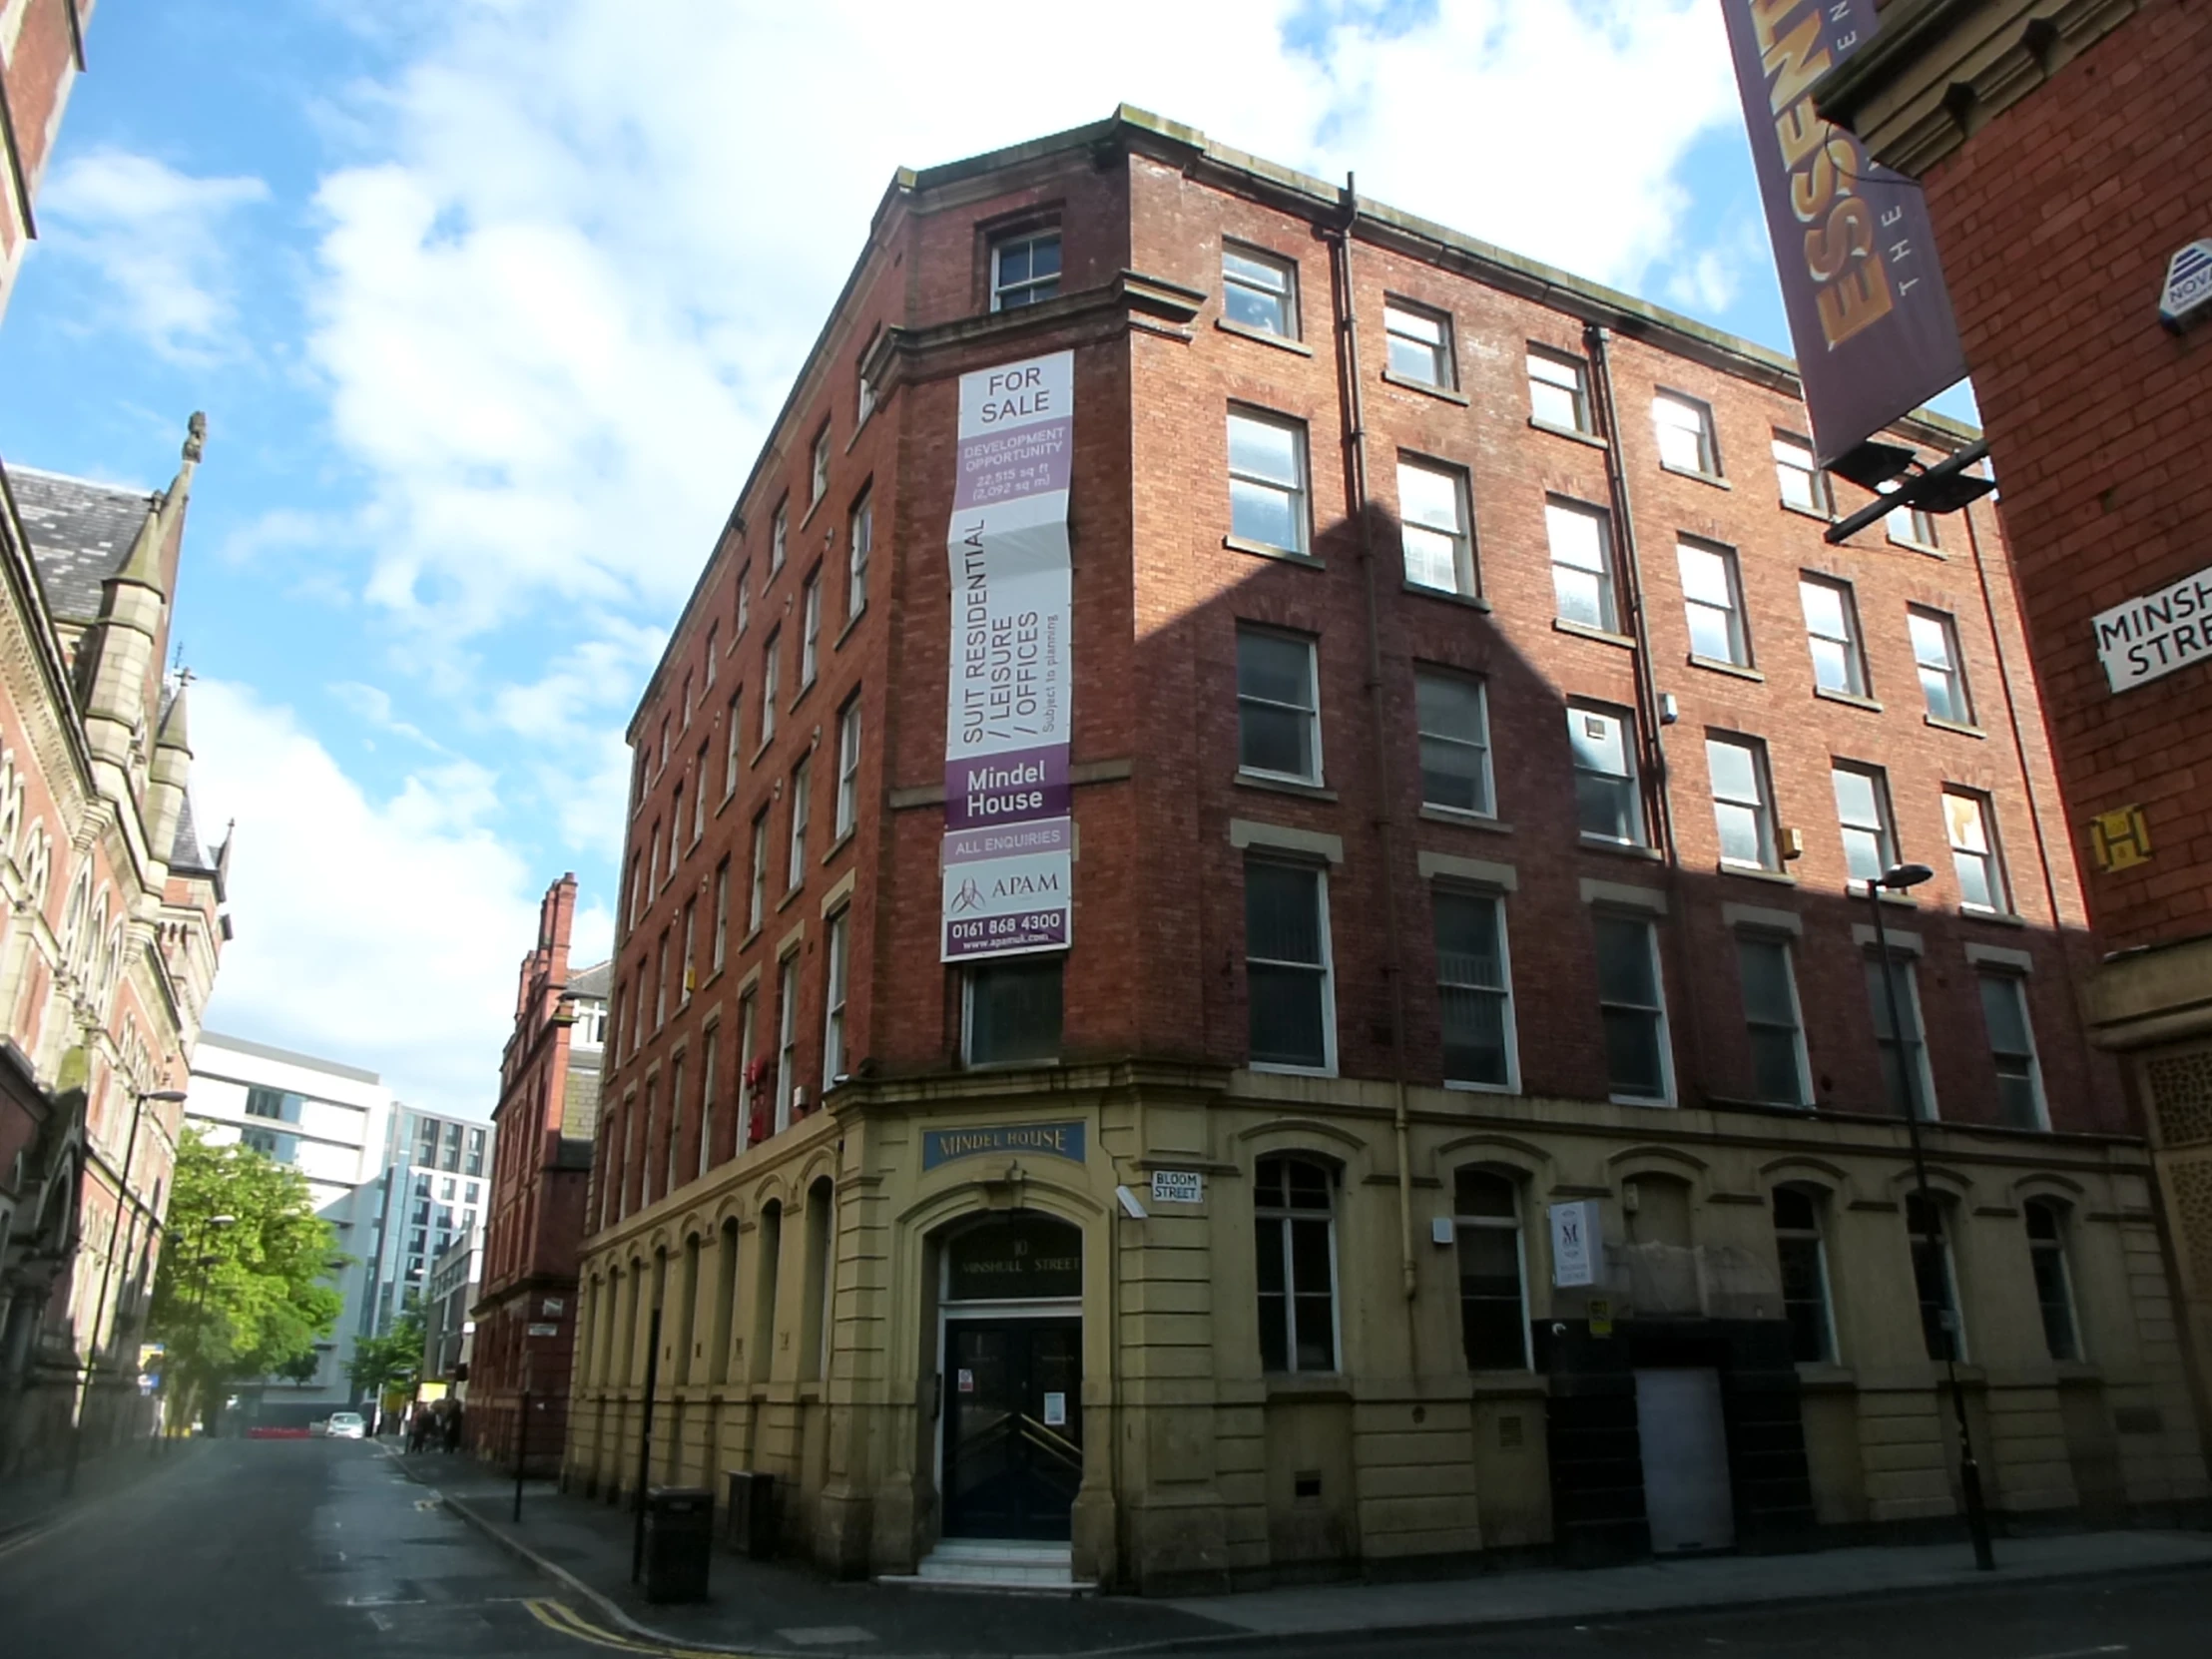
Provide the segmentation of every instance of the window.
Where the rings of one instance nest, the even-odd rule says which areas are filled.
[[[303,1097],[293,1093],[260,1086],[249,1087],[245,1109],[247,1115],[295,1124],[299,1122],[304,1103]]]
[[[1227,415],[1232,536],[1243,541],[1303,556],[1307,550],[1308,518],[1305,426],[1301,422],[1234,410]]]
[[[696,916],[696,898],[687,900],[684,907],[681,967],[680,1005],[689,1001],[694,988],[695,970]]]
[[[1854,882],[1876,881],[1897,859],[1888,809],[1885,774],[1879,769],[1840,765],[1832,768],[1832,781],[1847,859],[1848,878]]]
[[[692,724],[696,706],[695,683],[693,675],[686,674],[683,684],[681,704],[683,729],[687,732]]]
[[[810,812],[811,761],[803,760],[794,768],[791,779],[790,839],[786,889],[795,889],[803,883],[806,871],[806,848]]]
[[[1805,440],[1776,431],[1772,444],[1781,501],[1786,505],[1825,517],[1834,517],[1833,491],[1828,474],[1818,467],[1810,446]]]
[[[1908,624],[1929,717],[1961,725],[1972,724],[1972,713],[1965,686],[1953,618],[1943,613],[1913,606],[1908,613]]]
[[[1583,361],[1531,350],[1526,355],[1532,418],[1540,424],[1587,434],[1593,430]]]
[[[821,500],[829,489],[830,462],[830,425],[827,420],[817,434],[813,443],[810,476],[811,489],[810,505]]]
[[[741,1103],[734,1147],[742,1152],[752,1141],[752,1072],[755,1060],[754,1050],[756,994],[749,989],[739,1002],[738,1023],[739,1057],[737,1075]]]
[[[1675,394],[1659,393],[1653,397],[1652,409],[1662,465],[1666,468],[1717,477],[1719,470],[1710,410],[1705,404]]]
[[[756,817],[753,824],[752,850],[752,874],[748,914],[748,933],[757,932],[764,922],[768,877],[769,833],[769,811],[765,807]]]
[[[671,931],[664,928],[659,940],[654,1024],[656,1030],[666,1023],[668,1005]]]
[[[1764,746],[1754,739],[1708,736],[1706,747],[1722,862],[1771,868],[1777,865],[1773,816],[1766,776]]]
[[[1986,796],[1949,787],[1943,793],[1944,818],[1963,909],[2001,912],[2009,908],[2001,870],[1988,827],[1991,816]]]
[[[1053,955],[1009,959],[973,965],[963,973],[963,1062],[971,1066],[1052,1061],[1058,1058],[1061,1042],[1064,957]]]
[[[1557,612],[1561,620],[1611,632],[1617,627],[1613,588],[1609,516],[1602,510],[1553,498],[1547,500],[1545,512]]]
[[[742,689],[733,691],[729,700],[726,712],[725,798],[733,795],[738,785],[742,753]]]
[[[1404,581],[1413,585],[1470,597],[1477,592],[1469,520],[1467,478],[1464,470],[1400,458],[1397,474]]]
[[[880,327],[872,329],[855,365],[855,425],[864,424],[875,404],[875,387],[867,375],[865,363],[880,335]]]
[[[827,957],[824,1068],[824,1090],[830,1090],[841,1080],[846,1070],[845,1041],[845,1024],[849,963],[850,908],[840,908],[829,920]]]
[[[848,526],[848,571],[846,617],[848,623],[865,609],[867,573],[872,551],[872,493],[863,493],[850,515]]]
[[[803,691],[815,682],[819,669],[819,644],[821,625],[821,574],[819,569],[807,579],[804,587],[802,607],[803,623],[798,687]]]
[[[657,771],[665,771],[670,757],[671,725],[670,720],[664,719],[661,728],[659,741]]]
[[[1325,874],[1319,867],[1253,858],[1246,863],[1247,979],[1251,1060],[1257,1066],[1328,1072],[1335,1069],[1334,1013]]]
[[[1752,1075],[1756,1099],[1788,1105],[1809,1105],[1805,1044],[1790,947],[1784,939],[1754,933],[1738,934],[1737,951],[1752,1062]]]
[[[1678,541],[1677,554],[1693,656],[1743,666],[1750,665],[1736,559],[1733,551]]]
[[[1928,1067],[1914,961],[1909,955],[1892,953],[1887,985],[1880,957],[1869,954],[1866,975],[1888,1103],[1901,1115],[1917,1107],[1917,1116],[1928,1122],[1936,1116],[1932,1076]],[[1892,1018],[1893,990],[1898,1021],[1903,1023],[1902,1033]]]
[[[1526,1312],[1524,1244],[1516,1183],[1505,1175],[1479,1170],[1460,1170],[1454,1176],[1454,1218],[1464,1353],[1469,1370],[1525,1370],[1532,1367],[1529,1323]]]
[[[714,901],[715,910],[712,955],[712,970],[719,973],[725,967],[727,955],[731,861],[726,857],[717,868]]]
[[[684,1106],[684,1060],[679,1054],[671,1064],[668,1121],[666,1141],[667,1165],[663,1192],[673,1192],[681,1183],[681,1152]]]
[[[646,904],[645,870],[641,856],[633,851],[631,862],[631,885],[630,922],[633,926],[643,915]]]
[[[1867,696],[1868,682],[1852,591],[1847,583],[1805,577],[1800,580],[1801,601],[1815,672],[1817,689],[1852,696]]]
[[[708,788],[706,780],[709,750],[703,742],[698,751],[694,769],[693,810],[691,839],[695,845],[703,836],[707,812]]]
[[[2063,1213],[2058,1205],[2048,1200],[2030,1199],[2022,1207],[2033,1276],[2049,1358],[2059,1362],[2075,1361],[2081,1358],[2063,1231]]]
[[[1061,271],[1061,242],[1058,228],[1005,239],[993,244],[990,252],[991,266],[990,309],[997,312],[1050,299],[1058,295]]]
[[[751,571],[749,563],[739,571],[736,581],[736,603],[735,634],[741,638],[749,628],[751,616]]]
[[[1386,366],[1389,373],[1403,379],[1447,389],[1454,385],[1449,319],[1441,314],[1396,302],[1385,303]]]
[[[1321,782],[1321,740],[1319,727],[1316,647],[1312,640],[1239,626],[1238,633],[1239,770],[1313,784]]]
[[[1256,250],[1225,243],[1223,253],[1224,318],[1240,326],[1289,338],[1299,337],[1296,264]]]
[[[1906,1212],[1910,1246],[1927,1356],[1933,1360],[1964,1360],[1963,1333],[1958,1315],[1954,1264],[1947,1240],[1943,1201],[1915,1194],[1906,1197]]]
[[[1655,927],[1643,917],[1600,912],[1594,916],[1601,1012],[1610,1089],[1617,1099],[1665,1104],[1672,1098],[1663,993],[1660,984]]]
[[[761,708],[760,742],[765,746],[772,738],[777,726],[780,676],[779,633],[772,633],[765,642]]]
[[[1805,1188],[1786,1186],[1774,1190],[1773,1216],[1785,1316],[1790,1328],[1793,1361],[1806,1364],[1832,1363],[1837,1356],[1819,1196]]]
[[[1255,1258],[1263,1371],[1270,1373],[1329,1373],[1337,1370],[1336,1287],[1333,1211],[1334,1172],[1311,1159],[1284,1156],[1260,1159],[1255,1168]]]
[[[1422,801],[1427,806],[1483,816],[1494,815],[1485,690],[1481,680],[1426,669],[1416,671],[1416,702]]]
[[[1574,706],[1566,711],[1573,758],[1579,826],[1583,835],[1626,844],[1641,844],[1644,838],[1644,823],[1626,711]]]
[[[721,1036],[720,1025],[710,1024],[705,1027],[702,1038],[702,1068],[699,1116],[697,1177],[705,1177],[713,1162],[718,1049]]]
[[[772,522],[770,573],[771,577],[783,568],[788,554],[788,511],[789,503],[788,497],[778,503]]]
[[[1933,550],[1937,547],[1937,534],[1934,516],[1917,506],[1900,506],[1886,514],[1887,533],[1891,541],[1914,547]]]
[[[1510,1090],[1514,1083],[1512,1014],[1502,899],[1495,894],[1439,885],[1431,892],[1445,1083]]]
[[[1986,971],[1978,973],[1978,986],[1996,1074],[2000,1120],[2010,1127],[2033,1130],[2047,1128],[2047,1114],[2023,980],[2015,974]]]
[[[674,880],[681,857],[685,792],[684,785],[680,782],[673,792],[669,830],[668,880]]]
[[[774,1111],[774,1128],[779,1132],[789,1127],[793,1114],[793,1097],[797,1074],[798,993],[800,966],[800,955],[796,951],[781,962],[779,972],[779,1028],[776,1097]]]
[[[662,885],[660,872],[662,847],[660,823],[656,820],[649,830],[648,845],[650,862],[648,873],[648,896],[657,896]]]
[[[861,715],[858,696],[856,691],[840,710],[837,723],[837,768],[833,825],[835,836],[839,838],[852,831],[856,823],[858,775],[860,761]]]

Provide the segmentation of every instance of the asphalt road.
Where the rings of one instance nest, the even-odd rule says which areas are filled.
[[[592,1626],[599,1619],[441,1508],[374,1446],[352,1441],[216,1442],[191,1449],[136,1486],[82,1505],[58,1526],[0,1538],[0,1654],[9,1659],[518,1659],[618,1651],[663,1656],[673,1651]],[[2036,1586],[2009,1585],[1823,1605],[1371,1641],[1286,1639],[1214,1649],[1215,1654],[1342,1659],[2204,1659],[2212,1650],[2212,1569]],[[1027,1604],[1036,1620],[1083,1617],[1080,1609],[1044,1600]]]

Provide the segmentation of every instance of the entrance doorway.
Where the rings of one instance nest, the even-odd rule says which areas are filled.
[[[956,1234],[944,1244],[940,1313],[941,1437],[939,1482],[942,1534],[948,1538],[1057,1542],[1070,1539],[1072,1508],[1082,1477],[1082,1240],[1078,1228],[1033,1212],[1014,1212]]]
[[[1646,1511],[1654,1554],[1713,1552],[1735,1547],[1735,1522],[1729,1474],[1727,1437],[1718,1371],[1707,1368],[1639,1368],[1634,1373]]]

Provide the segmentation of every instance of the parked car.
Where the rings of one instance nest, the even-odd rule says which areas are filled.
[[[346,1411],[334,1413],[328,1418],[325,1431],[328,1437],[359,1439],[365,1437],[365,1425],[363,1417],[359,1413]]]

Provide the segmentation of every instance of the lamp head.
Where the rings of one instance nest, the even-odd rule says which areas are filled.
[[[1933,878],[1936,873],[1932,867],[1919,863],[1900,863],[1890,867],[1879,879],[1879,885],[1892,889],[1903,890],[1923,883]]]
[[[161,1089],[147,1092],[141,1096],[142,1100],[150,1102],[181,1103],[188,1099],[186,1092],[179,1089]]]

